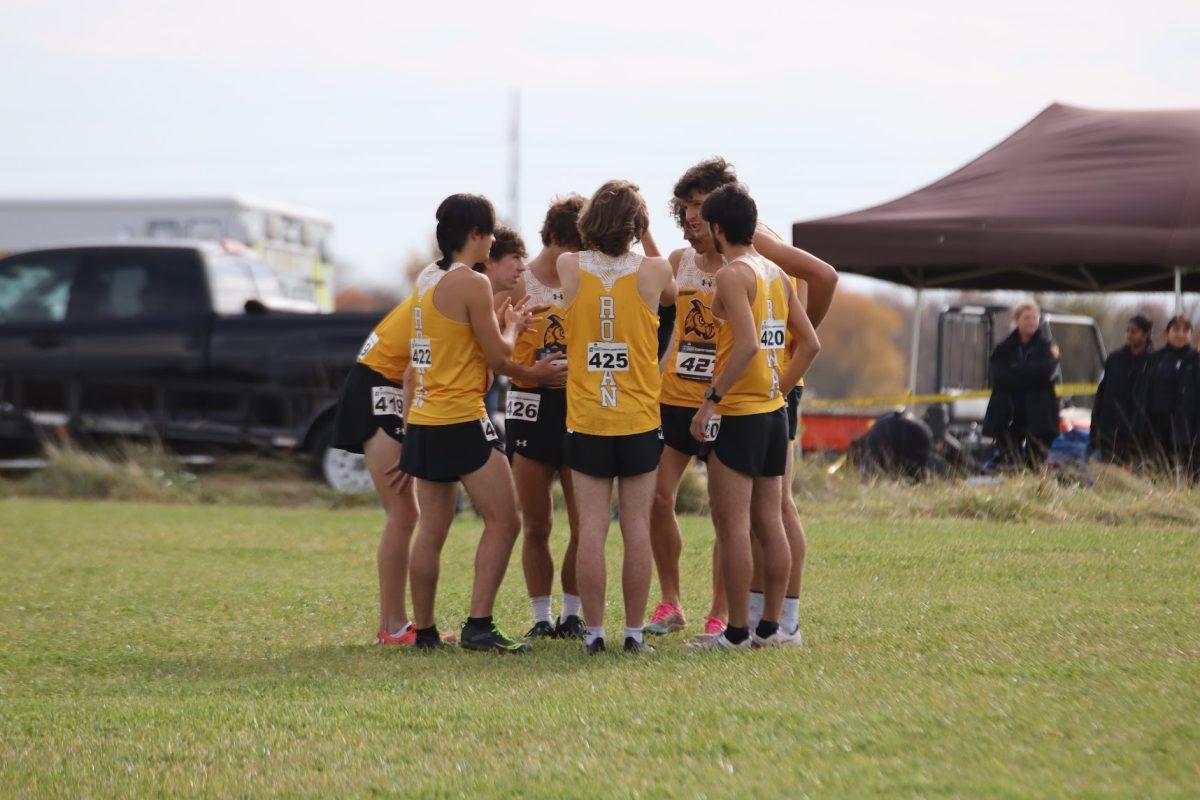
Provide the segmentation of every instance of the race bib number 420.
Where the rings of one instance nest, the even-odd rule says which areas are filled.
[[[710,344],[689,342],[681,342],[675,360],[675,373],[678,377],[689,380],[704,382],[711,382],[713,376],[716,358],[715,346]]]
[[[708,419],[704,428],[704,442],[710,443],[715,441],[718,436],[721,424],[722,415],[714,414]]]
[[[535,393],[510,390],[507,395],[506,406],[506,418],[510,420],[518,420],[528,422],[537,422],[540,408],[541,395]]]
[[[391,415],[403,417],[403,393],[401,389],[393,387],[377,386],[372,388],[372,406],[374,415]]]
[[[413,369],[421,371],[428,370],[432,365],[432,357],[430,340],[427,338],[412,338],[410,341],[410,358]]]
[[[626,343],[611,343],[589,342],[587,348],[587,366],[589,371],[628,371],[629,367],[628,347]]]
[[[776,350],[784,348],[786,333],[786,320],[764,319],[761,326],[760,337],[760,347],[765,350]]]

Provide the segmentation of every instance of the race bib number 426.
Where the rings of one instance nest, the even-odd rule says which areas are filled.
[[[372,406],[374,415],[391,415],[403,417],[403,390],[393,387],[377,386],[372,388]]]
[[[430,340],[427,338],[412,338],[410,341],[410,358],[413,369],[422,371],[427,370],[432,366],[432,357]]]
[[[535,393],[510,390],[507,395],[506,406],[506,418],[510,420],[518,420],[528,422],[536,422],[539,415],[541,395]]]
[[[587,366],[589,371],[628,371],[629,367],[628,347],[626,343],[611,343],[589,342],[587,348]]]

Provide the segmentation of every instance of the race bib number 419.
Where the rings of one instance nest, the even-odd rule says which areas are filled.
[[[760,334],[760,347],[765,350],[776,350],[784,348],[786,333],[786,320],[764,319],[762,323]]]
[[[391,415],[403,417],[403,390],[393,387],[377,386],[372,388],[372,407],[374,415]]]
[[[589,342],[587,348],[587,366],[589,371],[628,371],[629,367],[628,347],[626,343],[611,343]]]

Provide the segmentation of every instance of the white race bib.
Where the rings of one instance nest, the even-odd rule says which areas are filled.
[[[628,347],[627,343],[611,343],[589,342],[587,346],[587,366],[589,371],[628,371],[629,367]]]
[[[760,347],[765,350],[778,350],[784,347],[786,336],[786,320],[764,319],[761,326],[760,335]]]
[[[507,393],[506,406],[506,419],[530,422],[536,422],[539,415],[541,396],[536,393],[511,390]]]
[[[479,420],[486,440],[489,442],[495,441],[499,438],[495,428],[490,418],[486,416]]]
[[[711,344],[690,342],[685,341],[680,344],[675,360],[675,374],[684,379],[703,382],[711,382],[713,376],[716,359],[715,346]]]
[[[357,356],[357,360],[361,361],[369,352],[377,342],[379,338],[376,332],[373,331],[364,342]]]
[[[403,390],[398,388],[383,386],[372,387],[372,406],[374,415],[391,415],[403,417]]]
[[[430,369],[432,365],[432,356],[430,340],[427,338],[412,338],[410,341],[410,359],[414,370],[423,371]]]
[[[717,438],[720,429],[722,416],[718,414],[714,414],[708,420],[704,429],[704,442],[709,443],[714,442]]]

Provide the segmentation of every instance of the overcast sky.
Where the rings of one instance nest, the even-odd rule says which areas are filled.
[[[437,202],[454,191],[484,192],[510,217],[507,195],[508,93],[522,92],[520,226],[533,249],[545,204],[559,191],[589,193],[608,177],[625,177],[642,185],[663,247],[681,243],[666,211],[672,183],[687,166],[713,153],[729,157],[756,197],[763,218],[782,232],[791,222],[875,204],[929,183],[989,147],[1053,101],[1116,108],[1200,106],[1200,1],[1034,2],[654,3],[396,3],[212,0],[202,3],[3,0],[0,6],[0,196],[252,194],[313,207],[334,218],[334,254],[377,283],[393,282],[405,254],[429,241]]]

